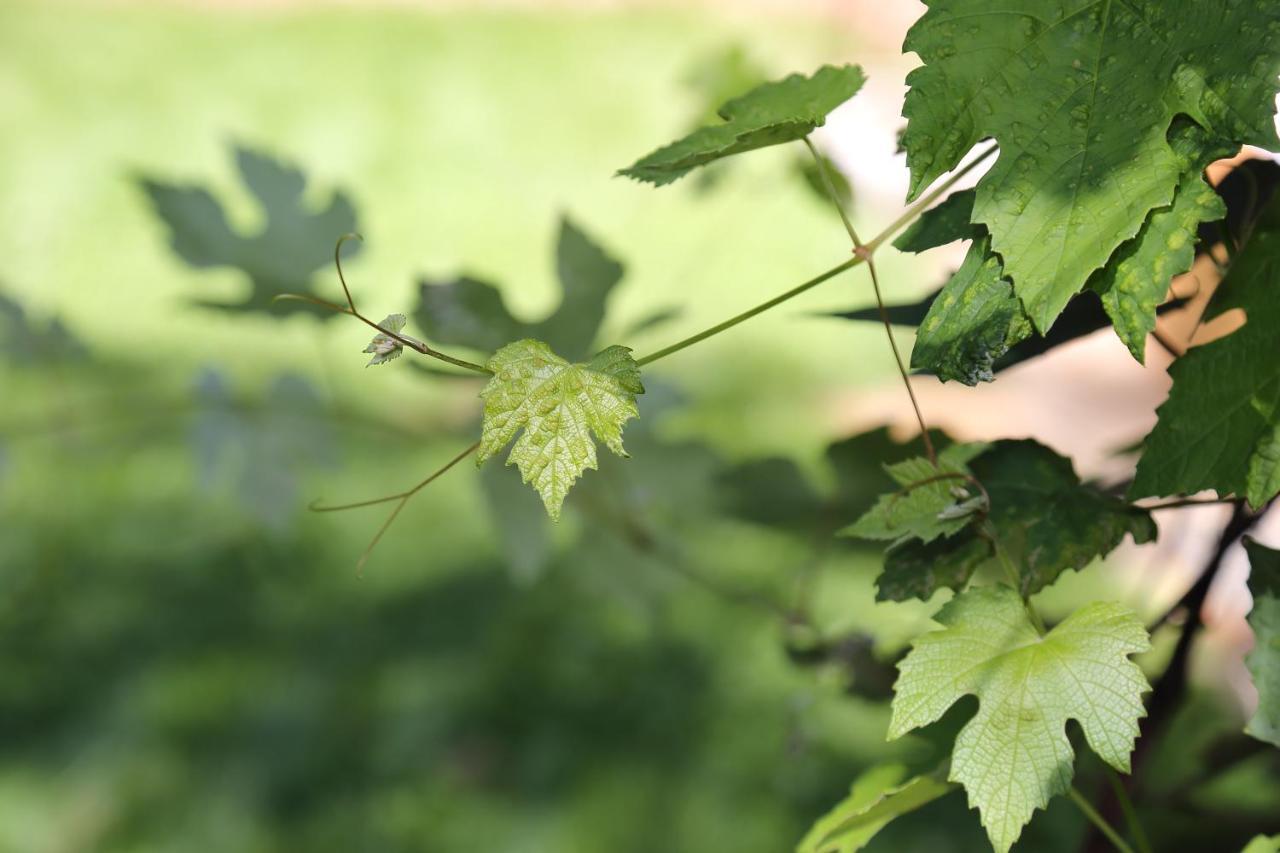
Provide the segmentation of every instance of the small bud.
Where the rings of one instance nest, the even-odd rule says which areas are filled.
[[[366,366],[385,363],[396,358],[402,353],[404,344],[387,334],[379,332],[362,352],[374,354]],[[407,320],[406,316],[402,314],[393,314],[388,316],[378,325],[381,329],[392,334],[399,334],[406,324]]]

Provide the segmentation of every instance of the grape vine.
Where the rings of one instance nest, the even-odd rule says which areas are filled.
[[[866,77],[857,65],[829,66],[758,86],[721,106],[720,119],[640,158],[619,174],[662,187],[718,160],[782,144],[803,144],[852,245],[852,257],[728,319],[641,357],[617,343],[585,358],[583,334],[562,354],[539,335],[560,321],[530,327],[509,317],[485,332],[494,354],[482,365],[458,358],[405,333],[405,314],[375,323],[357,310],[334,252],[346,306],[303,293],[276,295],[350,315],[374,329],[370,365],[388,362],[406,350],[485,377],[481,439],[407,491],[355,503],[313,507],[323,512],[394,503],[370,550],[412,496],[474,452],[478,466],[504,451],[556,520],[569,489],[598,463],[596,441],[624,457],[623,436],[645,390],[641,371],[859,267],[865,265],[889,347],[919,427],[922,455],[885,461],[894,485],[837,535],[886,542],[879,600],[929,599],[944,588],[951,596],[897,667],[889,738],[932,725],[964,696],[976,697],[978,711],[956,732],[945,755],[918,772],[896,765],[870,770],[799,845],[804,853],[857,851],[889,822],[961,787],[997,851],[1009,851],[1037,810],[1063,794],[1117,851],[1150,850],[1126,782],[1120,779],[1094,804],[1073,782],[1076,749],[1066,732],[1068,719],[1078,723],[1086,747],[1118,774],[1138,770],[1143,741],[1158,734],[1184,691],[1188,650],[1199,625],[1199,610],[1225,553],[1264,516],[1280,489],[1280,203],[1255,198],[1247,212],[1232,211],[1204,177],[1207,166],[1250,145],[1276,148],[1274,101],[1280,64],[1280,3],[1140,0],[1016,0],[993,11],[984,0],[933,0],[904,42],[924,63],[909,75],[902,143],[911,172],[909,207],[869,240],[861,240],[812,132],[861,88]],[[1029,439],[958,444],[933,434],[912,386],[912,369],[971,385],[992,380],[1022,346],[1050,346],[1079,305],[1093,306],[1085,331],[1108,322],[1140,362],[1174,277],[1188,271],[1198,255],[1209,255],[1225,273],[1207,316],[1242,308],[1248,322],[1224,339],[1190,349],[1172,368],[1173,388],[1144,447],[1126,497],[1081,480],[1070,460]],[[1031,598],[1068,571],[1081,570],[1125,541],[1152,542],[1159,532],[1152,514],[1211,502],[1233,508],[1213,559],[1180,604],[1188,612],[1171,660],[1152,685],[1133,657],[1151,648],[1149,629],[1123,604],[1097,600],[1048,625]],[[944,287],[925,304],[909,361],[900,352],[875,255],[907,228],[893,245],[911,253],[968,240],[968,256]],[[1280,654],[1277,650],[1277,551],[1249,540],[1258,647],[1248,661],[1262,699],[1248,733],[1280,747]],[[447,307],[462,296],[505,312],[487,284],[465,280],[434,291],[424,324],[433,338],[431,305]],[[613,287],[620,268],[567,223],[562,236]],[[975,189],[955,189],[962,179],[985,165]]]

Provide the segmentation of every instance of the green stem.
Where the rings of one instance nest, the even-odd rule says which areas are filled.
[[[855,257],[761,304],[692,336],[637,360],[637,365],[642,366],[663,358],[722,332],[797,296],[862,263],[864,259]]]
[[[866,250],[847,215],[831,180],[824,162],[807,135],[803,140],[814,160],[829,198],[839,215],[852,242],[855,255],[865,258],[872,283],[877,307],[899,374],[910,401],[919,426],[927,457],[932,465],[937,469],[937,458],[922,411],[911,384],[909,374],[894,337],[892,325],[884,302],[877,271],[871,252]]]
[[[997,147],[993,144],[975,159],[941,183],[938,187],[922,198],[867,243],[863,244],[854,258],[755,307],[699,333],[640,359],[636,363],[641,366],[651,363],[715,335],[789,300],[863,262],[881,245],[907,224],[913,221],[956,183],[996,151]]]
[[[1083,795],[1073,786],[1068,790],[1068,795],[1089,821],[1095,825],[1120,853],[1134,853],[1134,851],[1111,825],[1097,812]]]
[[[896,234],[899,230],[916,219],[967,174],[984,162],[998,150],[998,146],[994,143],[977,157],[907,209],[897,218],[865,245],[866,250],[874,251],[884,242]]]
[[[807,135],[802,139],[811,154],[822,183],[845,228],[855,247],[860,247],[862,243],[843,206],[836,191],[825,162]]]
[[[1108,766],[1106,772],[1117,800],[1124,815],[1129,835],[1133,840],[1138,853],[1152,853],[1152,848],[1128,792],[1118,774]]]

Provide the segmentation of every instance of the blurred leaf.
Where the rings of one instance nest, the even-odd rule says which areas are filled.
[[[342,235],[356,231],[356,213],[346,194],[335,192],[325,207],[312,212],[304,202],[306,179],[301,171],[263,153],[236,146],[235,157],[242,180],[260,207],[266,221],[260,230],[248,236],[237,234],[231,227],[221,204],[208,190],[197,186],[169,184],[146,176],[139,179],[157,215],[169,229],[172,249],[187,263],[196,268],[233,267],[249,276],[253,288],[246,299],[232,304],[197,300],[202,306],[238,312],[308,311],[326,317],[332,314],[300,301],[273,305],[272,298],[285,293],[311,294],[314,274],[332,264],[335,243]],[[359,250],[358,244],[347,251],[349,255]]]
[[[997,852],[1008,851],[1036,810],[1070,787],[1074,754],[1064,729],[1069,718],[1078,721],[1092,750],[1113,767],[1125,773],[1144,710],[1140,695],[1150,688],[1139,667],[1128,658],[1150,648],[1147,633],[1135,615],[1120,605],[1100,602],[1081,607],[1042,638],[1031,623],[1020,594],[1006,586],[970,589],[945,605],[935,618],[944,628],[918,636],[901,665],[889,734],[892,739],[939,719],[949,707],[968,694],[979,698],[979,710],[957,736],[948,779],[962,783]]]
[[[1262,545],[1249,537],[1245,537],[1243,542],[1249,557],[1251,569],[1248,581],[1249,590],[1253,598],[1253,607],[1247,619],[1255,639],[1254,648],[1245,659],[1259,695],[1257,709],[1245,728],[1246,733],[1280,747],[1280,551]]]
[[[1254,838],[1242,849],[1241,853],[1280,853],[1280,834],[1276,835],[1268,836],[1259,835]]]
[[[561,223],[556,250],[556,268],[563,295],[560,305],[552,315],[535,326],[530,336],[545,341],[557,352],[572,360],[586,358],[604,319],[608,297],[624,276],[624,267],[565,217]]]
[[[386,334],[378,332],[362,352],[374,354],[366,366],[386,363],[400,356],[403,349],[403,344]],[[399,334],[406,325],[407,319],[404,314],[393,314],[387,316],[378,326],[393,334]]]
[[[29,318],[21,304],[7,296],[0,294],[0,352],[6,360],[15,365],[50,364],[84,360],[88,355],[84,345],[64,327],[61,321],[55,317],[46,323],[38,325]]]
[[[955,786],[942,779],[942,772],[917,776],[905,781],[909,771],[903,765],[881,765],[867,770],[854,782],[849,796],[816,822],[797,848],[797,853],[852,853],[861,849],[888,823],[950,792]]]
[[[821,68],[810,77],[794,74],[780,81],[764,84],[739,97],[724,103],[717,112],[726,123],[706,126],[671,144],[650,153],[618,173],[660,186],[677,180],[695,168],[731,155],[798,140],[825,123],[827,114],[856,94],[866,78],[856,65],[827,66]]]
[[[979,224],[970,223],[975,196],[973,189],[955,191],[938,205],[925,211],[893,241],[893,246],[903,252],[919,253],[959,240],[975,240],[985,234],[985,229]]]
[[[560,305],[551,315],[537,323],[527,323],[512,316],[495,286],[466,276],[447,283],[420,282],[420,304],[414,314],[428,338],[442,344],[462,346],[493,353],[504,345],[525,337],[546,341],[555,350],[574,360],[588,357],[603,321],[608,297],[624,276],[624,267],[565,216],[561,221],[556,250],[556,267],[562,294]],[[663,318],[648,318],[651,326],[663,322]]]
[[[940,536],[951,535],[966,526],[977,507],[968,504],[973,497],[963,476],[947,477],[938,475],[968,475],[967,462],[986,449],[987,445],[975,443],[953,445],[938,453],[936,466],[923,456],[885,466],[888,473],[901,488],[881,496],[872,508],[854,523],[840,531],[840,535],[868,539],[901,541],[907,539],[918,539],[927,543]]]
[[[651,330],[678,318],[684,312],[680,306],[666,306],[657,308],[626,325],[620,334],[620,338],[624,340]]]
[[[542,497],[550,518],[558,520],[564,498],[575,480],[587,469],[598,467],[592,434],[604,441],[615,454],[627,456],[621,441],[624,422],[638,415],[634,396],[643,393],[639,370],[626,347],[613,346],[603,350],[586,363],[573,364],[557,355],[542,341],[526,339],[503,346],[486,364],[494,374],[481,393],[484,403],[484,418],[477,466],[501,452],[515,438],[507,463],[517,465],[525,482],[531,484]]]
[[[841,205],[847,212],[851,210],[854,200],[853,188],[846,176],[830,157],[820,152],[821,172],[819,165],[808,155],[797,158],[795,168],[803,182],[820,202],[827,205],[831,203],[823,176],[824,171],[832,186]]]
[[[523,585],[539,579],[551,556],[550,533],[545,509],[537,495],[524,486],[517,470],[508,466],[486,465],[480,470],[480,482],[500,544],[502,552],[515,580]]]
[[[235,400],[222,374],[213,369],[205,369],[197,379],[195,389],[195,413],[191,437],[200,487],[213,492],[229,481],[245,516],[262,520],[270,529],[284,530],[299,511],[298,479],[309,470],[336,465],[337,453],[329,427],[327,412],[311,385],[302,377],[285,373],[275,379],[261,403],[250,405]]]
[[[1280,299],[1275,298],[1275,283],[1280,276],[1280,205],[1274,202],[1266,219],[1234,260],[1209,313],[1216,315],[1231,308],[1245,309],[1246,325],[1224,338],[1193,348],[1168,369],[1174,384],[1166,401],[1158,410],[1159,421],[1147,438],[1130,493],[1131,497],[1174,495],[1213,489],[1222,495],[1235,494],[1246,498],[1253,507],[1260,507],[1280,491],[1280,357]]]
[[[847,523],[847,519],[865,514],[883,493],[895,487],[895,481],[885,469],[884,461],[924,453],[923,443],[918,436],[906,442],[894,441],[887,428],[881,427],[833,443],[826,449],[825,458],[836,482],[834,492],[826,496],[816,491],[793,460],[777,457],[748,461],[726,469],[718,476],[719,504],[730,515],[762,525],[782,527],[825,538]],[[950,442],[941,431],[930,431],[935,447],[945,448]]]

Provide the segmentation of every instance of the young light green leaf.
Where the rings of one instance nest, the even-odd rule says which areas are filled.
[[[977,506],[969,502],[976,496],[964,477],[947,475],[968,475],[967,462],[987,448],[987,444],[954,444],[938,454],[936,467],[925,458],[917,457],[886,466],[887,471],[901,489],[881,496],[873,507],[854,523],[840,531],[839,535],[878,540],[919,539],[926,543],[940,536],[952,534],[966,526]]]
[[[1246,536],[1243,542],[1249,557],[1251,568],[1248,584],[1254,603],[1247,620],[1255,636],[1254,648],[1246,658],[1259,698],[1257,710],[1245,727],[1246,733],[1280,747],[1280,551],[1266,547]]]
[[[974,189],[956,191],[940,204],[926,211],[899,236],[893,242],[894,247],[903,252],[919,253],[957,241],[975,239],[985,234],[985,229],[970,222],[975,198]]]
[[[1276,283],[1280,278],[1280,204],[1274,204],[1230,269],[1218,292],[1224,297],[1213,305],[1213,314],[1240,307],[1246,313],[1246,325],[1226,337],[1195,348],[1174,363],[1169,371],[1174,383],[1170,395],[1158,411],[1159,422],[1145,440],[1130,497],[1192,493],[1206,489],[1243,496],[1257,508],[1280,492],[1280,356],[1280,299],[1276,298]]]
[[[991,503],[986,513],[989,535],[993,535],[1021,576],[1020,592],[1027,597],[1052,584],[1065,570],[1078,570],[1114,549],[1129,534],[1138,544],[1155,540],[1156,528],[1150,513],[1081,483],[1068,459],[1032,440],[999,441],[969,463],[969,469],[987,491]],[[929,599],[939,588],[962,589],[979,567],[995,556],[991,542],[981,532],[971,528],[931,543],[903,542],[888,551],[878,586],[878,600]]]
[[[1136,234],[1152,209],[1170,204],[1182,172],[1166,135],[1176,115],[1184,114],[1221,141],[1275,147],[1273,119],[1280,46],[1271,31],[1280,23],[1280,8],[1273,3],[1224,5],[1220,0],[1188,0],[1174,5],[1161,0],[1014,0],[993,9],[988,0],[932,0],[925,15],[910,29],[903,49],[916,52],[925,64],[908,75],[909,91],[903,111],[909,122],[903,140],[912,174],[911,198],[951,168],[983,137],[994,137],[1000,145],[1000,158],[979,183],[972,219],[989,227],[992,243],[1036,327],[1043,333],[1093,271],[1103,266],[1121,244]]]
[[[517,465],[524,481],[535,487],[552,519],[558,519],[565,494],[585,469],[598,467],[593,434],[618,455],[626,456],[621,439],[624,422],[638,415],[635,396],[644,392],[638,368],[627,347],[610,346],[585,363],[571,363],[555,354],[545,343],[528,338],[506,345],[493,355],[486,366],[495,374],[480,394],[484,402],[481,445],[477,457],[478,466],[501,451],[513,438],[517,438],[506,463]]]
[[[378,332],[362,352],[374,354],[365,367],[379,364],[383,364],[400,356],[404,345],[399,341],[383,332]],[[406,325],[407,319],[404,314],[390,314],[378,326],[385,331],[398,335]]]
[[[941,772],[920,775],[907,779],[908,771],[904,765],[888,764],[870,768],[855,780],[849,796],[816,822],[797,847],[797,853],[853,853],[864,848],[869,841],[890,822],[927,804],[950,792],[955,786],[943,780]]]
[[[825,122],[827,114],[856,94],[866,79],[857,65],[832,66],[826,65],[809,77],[795,73],[780,81],[766,83],[722,105],[718,111],[725,123],[706,126],[671,144],[650,153],[618,174],[661,186],[677,180],[695,168],[731,155],[801,139]]]
[[[1031,336],[1033,329],[1011,284],[1005,277],[999,258],[990,251],[989,238],[983,236],[973,242],[961,266],[951,277],[933,302],[919,328],[911,356],[911,368],[931,371],[943,381],[956,380],[971,386],[994,379],[994,364],[1014,344]]]
[[[1174,147],[1182,162],[1183,174],[1170,206],[1153,210],[1136,237],[1120,247],[1105,267],[1092,276],[1088,287],[1098,293],[1118,335],[1139,363],[1144,363],[1146,337],[1154,329],[1156,307],[1165,300],[1172,278],[1187,271],[1194,260],[1197,229],[1200,223],[1218,220],[1226,215],[1226,205],[1202,177],[1202,164],[1213,155],[1227,152],[1206,152],[1207,145],[1189,127],[1174,140]]]
[[[1257,835],[1242,849],[1241,853],[1280,853],[1280,835],[1267,836],[1263,835]]]
[[[1068,719],[1076,719],[1093,751],[1115,769],[1126,772],[1143,710],[1141,695],[1149,687],[1140,669],[1127,656],[1149,649],[1149,638],[1138,617],[1118,604],[1098,602],[1078,610],[1042,638],[1032,626],[1019,593],[1007,586],[971,589],[946,604],[935,618],[945,628],[919,636],[900,666],[889,732],[891,740],[937,720],[960,698],[973,694],[979,701],[978,713],[962,728],[955,742],[949,779],[963,785],[997,851],[1008,851],[1036,810],[1070,787],[1074,754],[1064,728]]]

